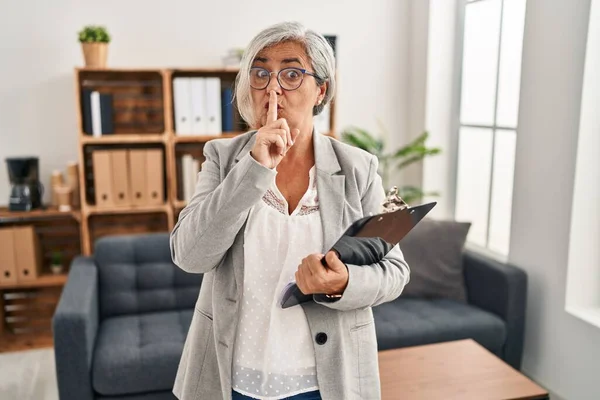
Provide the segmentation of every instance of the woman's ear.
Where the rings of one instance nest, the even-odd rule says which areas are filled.
[[[320,105],[325,97],[328,85],[328,84],[326,81],[324,84],[319,86],[319,93],[316,100],[316,104],[314,105]]]

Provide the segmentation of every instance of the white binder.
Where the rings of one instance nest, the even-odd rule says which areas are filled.
[[[93,91],[91,94],[91,106],[92,122],[93,136],[98,137],[102,136],[101,110],[100,93],[97,91]]]
[[[182,168],[182,176],[183,196],[183,200],[189,202],[193,195],[195,190],[196,178],[196,174],[194,173],[193,158],[191,155],[187,154],[182,156],[181,160]]]
[[[191,84],[191,96],[192,118],[192,135],[199,135],[206,134],[207,128],[207,111],[205,94],[206,90],[206,78],[196,77],[190,78]]]
[[[222,134],[221,102],[221,82],[219,77],[210,77],[206,79],[206,113],[207,119],[205,134],[218,135]]]
[[[173,78],[174,103],[175,131],[176,135],[191,135],[193,131],[192,126],[191,113],[192,115],[191,102],[191,83],[190,78],[180,77]]]

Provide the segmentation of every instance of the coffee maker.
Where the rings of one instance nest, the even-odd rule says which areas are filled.
[[[43,186],[39,180],[39,163],[37,157],[16,157],[14,158],[7,158],[6,161],[11,186],[9,202],[9,211],[28,211],[42,207]]]

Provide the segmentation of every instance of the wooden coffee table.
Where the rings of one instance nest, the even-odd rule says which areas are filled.
[[[548,392],[498,358],[473,340],[461,340],[450,342],[390,350],[379,352],[379,364],[381,380],[382,400],[400,399],[405,400],[423,399],[432,400],[440,399],[481,400],[527,400],[548,399]]]

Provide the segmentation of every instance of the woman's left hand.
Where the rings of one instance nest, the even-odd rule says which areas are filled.
[[[340,260],[335,252],[329,251],[326,256],[327,269],[321,262],[323,254],[312,254],[303,259],[295,275],[297,285],[303,294],[315,294],[342,295],[348,283],[349,276],[347,268],[344,263]]]

